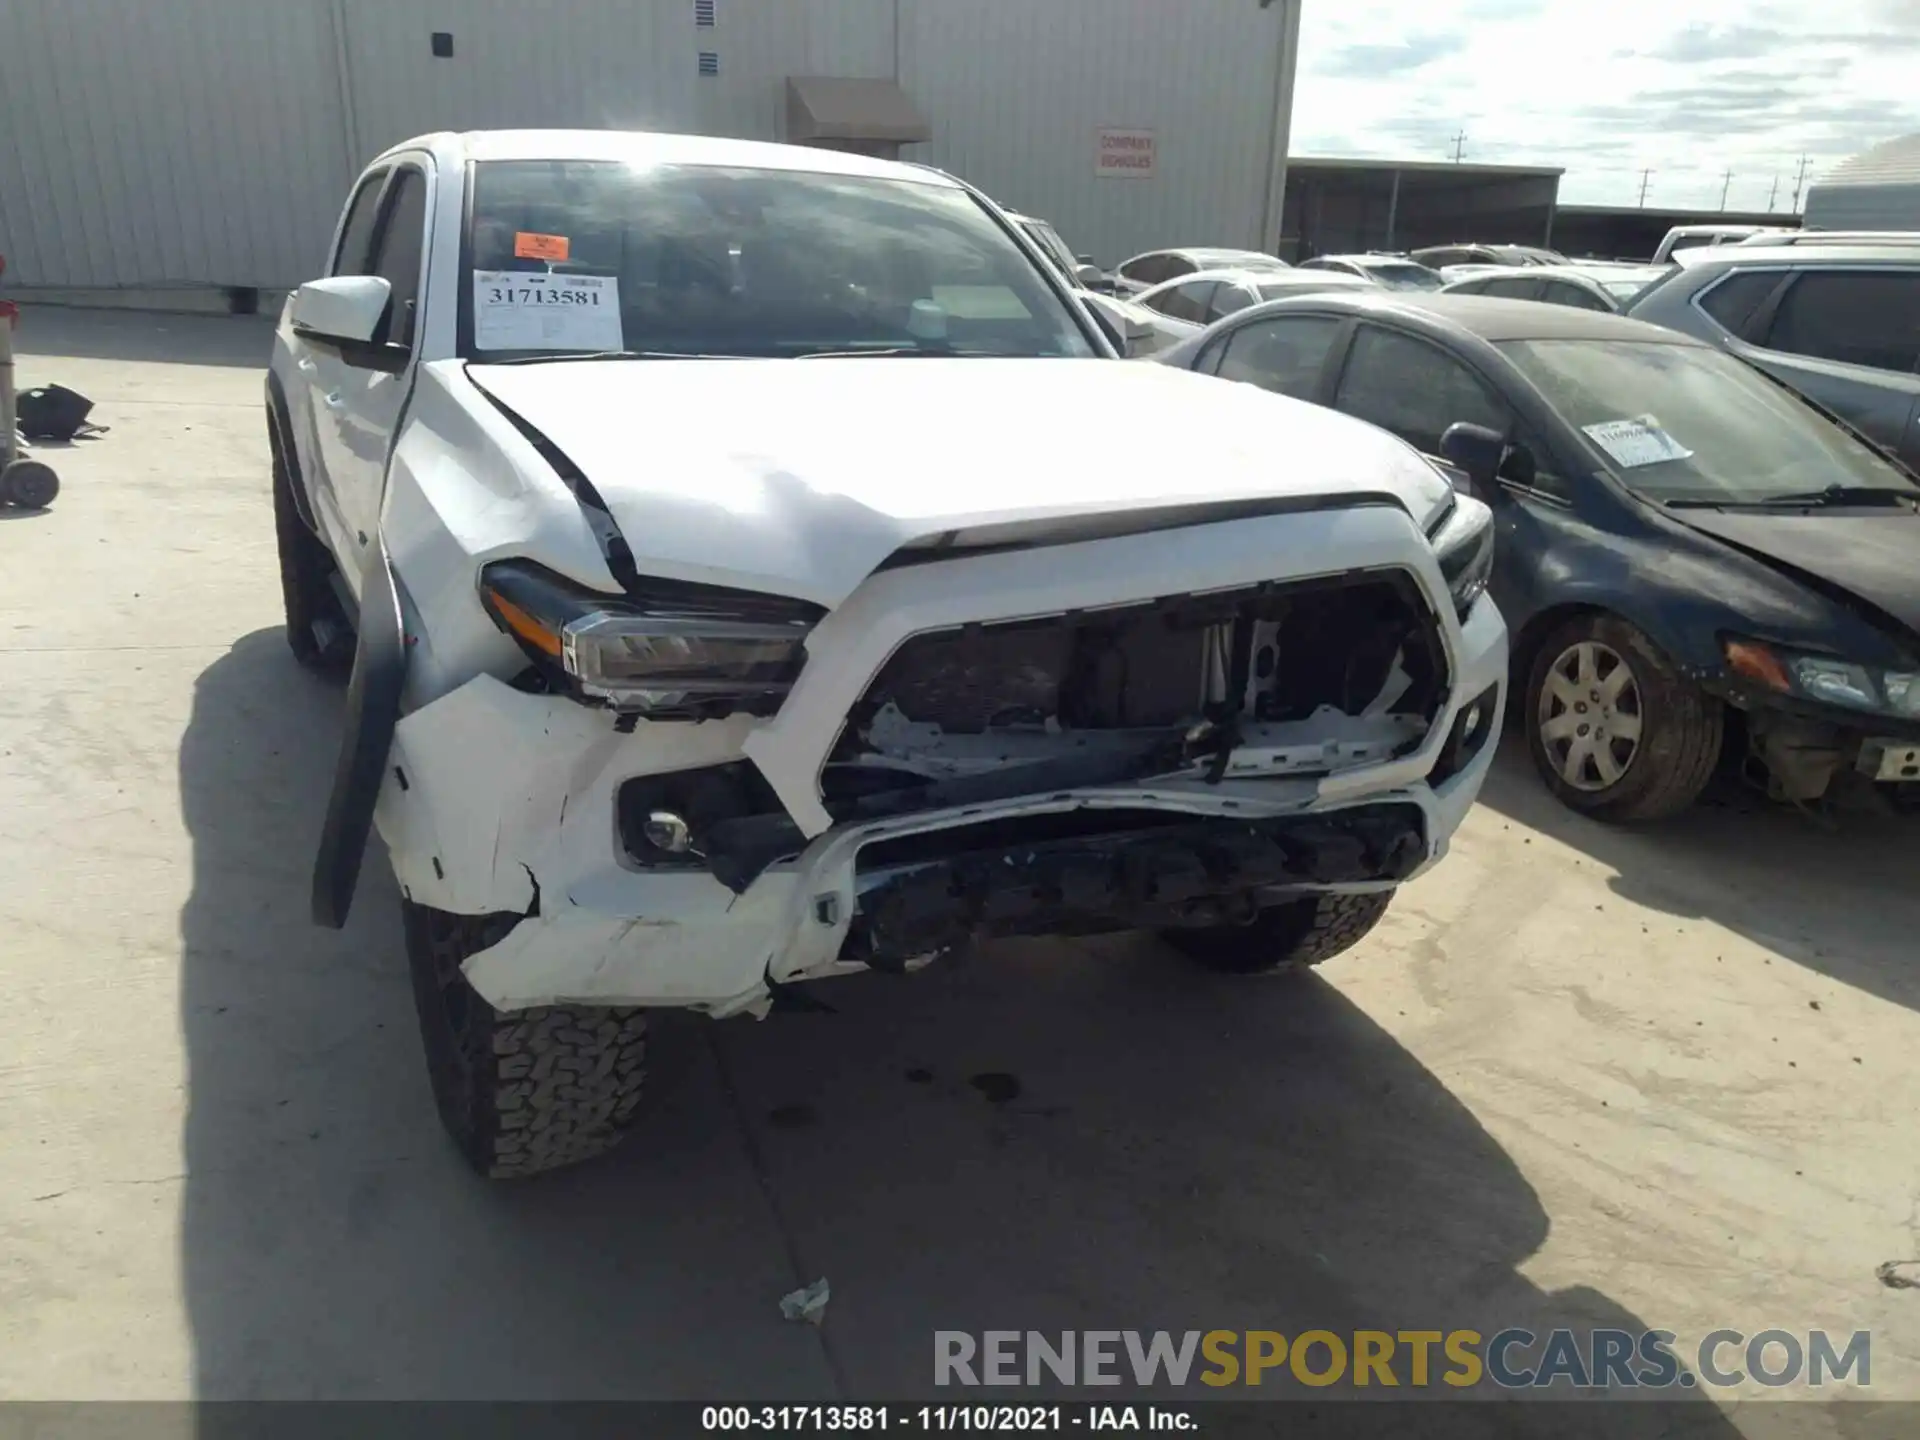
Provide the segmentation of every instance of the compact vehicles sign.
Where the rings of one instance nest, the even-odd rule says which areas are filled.
[[[1157,162],[1156,132],[1146,129],[1103,127],[1097,133],[1096,156],[1096,175],[1108,178],[1150,179],[1155,177]]]

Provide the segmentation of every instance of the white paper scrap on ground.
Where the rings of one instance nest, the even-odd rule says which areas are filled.
[[[1693,452],[1682,446],[1661,427],[1656,417],[1649,415],[1589,425],[1582,428],[1616,463],[1626,469],[1691,458]]]
[[[781,1297],[780,1308],[783,1318],[790,1321],[803,1321],[816,1325],[822,1324],[830,1295],[830,1289],[827,1279],[823,1277],[812,1284]]]
[[[552,350],[579,351],[617,350],[624,347],[617,277],[608,276],[508,272],[477,270],[473,272],[474,344],[479,351]]]

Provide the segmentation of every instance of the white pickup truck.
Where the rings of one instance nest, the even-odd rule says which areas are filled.
[[[380,156],[347,200],[326,276],[298,288],[282,312],[266,389],[289,644],[302,663],[350,673],[346,730],[313,881],[316,921],[343,924],[371,828],[378,827],[396,875],[429,1072],[446,1127],[482,1174],[521,1176],[600,1153],[622,1136],[640,1099],[647,1008],[764,1014],[825,976],[912,970],[981,938],[1148,928],[1215,967],[1251,973],[1309,965],[1353,944],[1380,918],[1395,887],[1439,858],[1481,784],[1499,727],[1507,637],[1485,590],[1490,517],[1398,439],[1334,412],[1162,366],[1118,363],[1109,334],[999,209],[951,176],[844,154],[731,140],[613,132],[501,132],[423,136]]]

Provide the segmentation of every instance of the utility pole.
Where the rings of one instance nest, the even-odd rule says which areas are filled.
[[[1770,215],[1775,213],[1775,208],[1780,180],[1778,172],[1775,173],[1766,208],[1766,213]]]
[[[1723,189],[1719,207],[1720,212],[1726,211],[1727,201],[1734,172],[1729,168],[1723,175]]]
[[[1463,129],[1455,138],[1454,143],[1453,161],[1457,164],[1462,162],[1466,135]]]
[[[1651,168],[1642,170],[1642,180],[1639,197],[1639,207],[1644,209],[1651,177],[1654,172]]]
[[[1810,161],[1810,157],[1804,153],[1800,158],[1794,186],[1792,202],[1790,208],[1790,213],[1799,213],[1801,197]]]

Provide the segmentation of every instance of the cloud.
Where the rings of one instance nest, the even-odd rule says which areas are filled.
[[[1782,47],[1783,36],[1781,31],[1745,25],[1726,26],[1695,24],[1686,26],[1659,46],[1635,53],[1684,64],[1704,61],[1754,59],[1776,54]]]
[[[1920,46],[1920,0],[1748,0],[1733,20],[1723,0],[1611,0],[1602,18],[1585,8],[1536,0],[1429,0],[1415,11],[1388,0],[1310,0],[1304,5],[1293,136],[1294,152],[1432,161],[1450,158],[1462,131],[1466,161],[1565,167],[1562,198],[1571,203],[1633,204],[1643,169],[1656,172],[1648,202],[1679,208],[1715,208],[1726,189],[1728,208],[1763,208],[1772,196],[1785,206],[1804,154],[1810,179],[1880,141],[1920,130],[1920,90],[1911,83]]]
[[[1625,52],[1680,64],[1751,59],[1822,49],[1846,51],[1911,51],[1920,48],[1920,19],[1911,30],[1890,29],[1852,32],[1802,31],[1747,25],[1690,24],[1653,48]]]
[[[1437,60],[1460,53],[1467,47],[1467,40],[1459,34],[1429,34],[1413,36],[1397,44],[1354,44],[1335,50],[1314,67],[1320,74],[1347,78],[1373,78],[1400,75],[1423,68]]]

